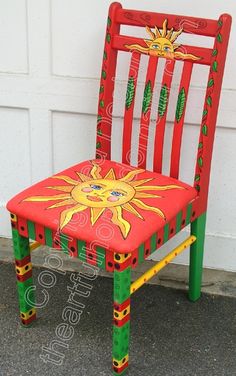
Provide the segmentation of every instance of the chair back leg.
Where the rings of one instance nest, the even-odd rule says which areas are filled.
[[[197,237],[196,241],[191,245],[190,250],[190,256],[189,279],[189,298],[191,301],[195,301],[199,299],[201,295],[202,272],[203,266],[204,245],[205,235],[206,216],[206,212],[205,212],[191,223],[191,234]]]

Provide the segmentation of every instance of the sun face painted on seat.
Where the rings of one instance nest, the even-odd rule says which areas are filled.
[[[165,221],[165,214],[162,210],[155,206],[148,205],[144,201],[149,198],[159,198],[163,197],[146,191],[163,191],[173,189],[185,189],[182,187],[174,184],[168,185],[144,185],[155,178],[137,179],[137,175],[145,171],[142,169],[132,170],[121,178],[117,178],[113,167],[106,173],[104,177],[101,174],[101,167],[94,162],[91,162],[91,173],[87,175],[81,172],[76,172],[78,180],[73,179],[70,176],[58,175],[52,177],[64,181],[70,185],[56,186],[49,186],[45,188],[56,190],[62,192],[61,194],[42,196],[33,196],[25,198],[23,201],[34,202],[40,202],[59,201],[47,207],[47,210],[65,206],[68,206],[60,212],[60,222],[59,226],[61,230],[70,222],[74,214],[90,209],[90,221],[93,226],[107,209],[111,214],[111,221],[114,225],[118,226],[124,239],[127,237],[131,229],[131,224],[123,216],[124,211],[131,213],[140,220],[145,220],[139,209],[154,212]]]
[[[122,205],[130,201],[135,195],[135,189],[130,185],[124,182],[118,180],[114,180],[96,179],[98,180],[93,180],[82,183],[73,188],[71,195],[74,200],[80,203],[89,207],[105,208],[114,207],[118,205]]]

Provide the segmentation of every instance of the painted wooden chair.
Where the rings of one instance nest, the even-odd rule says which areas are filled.
[[[49,178],[25,190],[12,199],[7,206],[11,216],[21,320],[26,327],[36,318],[33,296],[32,266],[29,252],[39,245],[44,244],[54,248],[61,248],[71,256],[113,273],[114,277],[113,363],[114,374],[122,374],[127,369],[129,360],[130,296],[182,251],[190,245],[189,299],[194,302],[200,297],[207,200],[212,151],[219,100],[232,17],[224,13],[218,20],[214,20],[124,9],[118,2],[110,5],[106,31],[98,109],[96,155],[95,159],[83,162]],[[192,71],[195,64],[206,65],[209,70],[201,125],[199,127],[199,140],[196,158],[195,177],[192,186],[179,180],[179,171],[183,128]],[[124,51],[131,56],[124,115],[122,163],[111,161],[111,140],[113,95],[117,61],[118,51]],[[173,74],[177,61],[182,61],[183,66],[181,75],[173,128],[169,176],[162,175],[163,147],[168,104]],[[146,55],[148,62],[141,114],[138,154],[138,165],[134,167],[130,163],[132,130],[135,98],[141,55]],[[131,284],[131,270],[136,267],[188,224],[191,224],[191,234],[187,239],[137,280]],[[158,106],[153,158],[153,171],[146,170],[147,153],[153,92],[158,63],[161,59],[165,62]],[[191,45],[181,45],[174,42],[181,41],[181,33],[193,34],[214,38],[213,48],[198,47]],[[138,26],[146,29],[147,39],[137,38],[120,34],[120,25]],[[36,241],[30,245],[29,239]],[[31,299],[25,299],[30,295]]]

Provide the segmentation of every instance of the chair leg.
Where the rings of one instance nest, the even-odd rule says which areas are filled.
[[[195,235],[197,239],[190,247],[190,257],[189,280],[189,299],[194,302],[200,298],[201,294],[202,273],[203,265],[204,246],[205,234],[206,216],[206,212],[205,212],[191,223],[191,235]]]
[[[130,296],[131,274],[131,267],[129,266],[122,270],[122,264],[116,262],[116,258],[118,254],[116,254],[115,257],[114,285],[114,305],[113,328],[113,349],[112,353],[113,357],[113,369],[114,375],[119,375],[124,374],[128,367],[129,355],[130,322]],[[119,267],[122,271],[117,270]],[[126,263],[127,266],[127,260]]]
[[[20,235],[16,229],[12,230],[16,270],[17,281],[18,297],[19,297],[20,315],[21,321],[24,326],[28,326],[31,322],[35,320],[36,316],[36,311],[34,306],[35,302],[35,297],[33,285],[32,274],[32,267],[31,260],[29,243],[29,239],[24,237]]]

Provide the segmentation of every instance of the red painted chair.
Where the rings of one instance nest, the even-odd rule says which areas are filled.
[[[107,27],[99,97],[96,154],[96,159],[78,164],[27,189],[16,196],[7,204],[11,215],[21,317],[23,325],[29,325],[36,317],[33,301],[32,265],[30,259],[30,250],[41,244],[62,249],[70,255],[114,273],[113,368],[115,374],[121,374],[126,370],[129,362],[130,296],[134,292],[182,251],[190,245],[189,299],[195,302],[200,296],[204,239],[210,169],[216,121],[221,87],[231,23],[231,17],[225,13],[217,20],[206,19],[123,9],[119,3],[113,3],[110,7]],[[179,171],[183,128],[192,71],[196,64],[208,66],[209,75],[206,85],[206,93],[201,124],[199,128],[199,139],[196,161],[194,184],[189,185],[179,180]],[[124,51],[131,56],[124,116],[122,164],[111,160],[112,104],[118,51]],[[169,176],[162,176],[163,147],[168,105],[173,74],[177,60],[183,62],[173,128]],[[147,55],[148,62],[141,114],[138,156],[138,166],[130,167],[131,142],[135,97],[140,61],[142,54]],[[191,224],[191,234],[185,241],[131,285],[131,269],[136,267],[188,224]],[[165,59],[165,67],[162,80],[155,133],[153,161],[153,171],[146,171],[147,151],[153,92],[158,63],[161,59]],[[182,33],[194,34],[214,38],[213,48],[180,45]],[[147,39],[142,39],[120,34],[120,25],[138,26],[146,29]],[[29,245],[29,238],[37,242]]]

